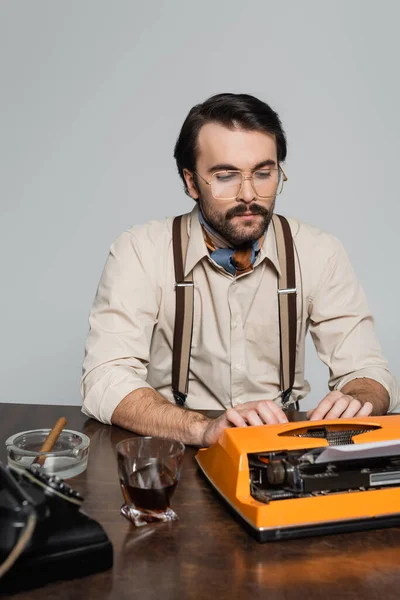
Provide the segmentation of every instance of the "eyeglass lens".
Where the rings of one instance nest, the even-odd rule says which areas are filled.
[[[242,186],[243,174],[239,171],[221,171],[213,174],[211,183],[212,193],[215,198],[234,198],[238,196]],[[279,169],[261,169],[252,174],[253,189],[259,197],[268,197],[276,195],[281,192],[283,185],[283,178],[281,177]]]

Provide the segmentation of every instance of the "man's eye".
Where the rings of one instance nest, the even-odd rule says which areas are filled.
[[[260,171],[256,171],[255,174],[256,179],[261,180],[269,179],[270,178],[272,173],[271,170],[258,170]]]
[[[233,181],[234,179],[238,177],[238,174],[236,173],[216,173],[215,176],[216,180],[221,183]]]

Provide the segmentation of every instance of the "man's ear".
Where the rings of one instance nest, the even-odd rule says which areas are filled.
[[[185,168],[183,171],[183,173],[188,190],[189,194],[192,198],[193,199],[197,201],[199,197],[199,193],[196,185],[194,177],[194,173]]]

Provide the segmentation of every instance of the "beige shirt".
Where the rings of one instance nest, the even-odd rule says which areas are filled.
[[[90,329],[87,340],[81,387],[84,402],[83,413],[109,424],[113,411],[125,396],[138,388],[152,387],[173,403],[171,387],[172,349],[175,310],[174,273],[172,245],[172,217],[135,227],[123,233],[111,247],[90,315]],[[204,242],[196,205],[188,222],[189,239],[185,275],[193,269],[194,289],[194,320],[187,406],[196,409],[221,409],[259,399],[273,399],[280,405],[279,336],[277,292],[277,274],[280,270],[273,227],[269,227],[252,272],[234,278],[211,260]],[[339,389],[351,379],[367,377],[379,382],[389,391],[391,411],[399,403],[398,383],[390,374],[375,335],[373,322],[364,294],[341,244],[333,236],[289,218],[295,246],[297,294],[297,349],[295,381],[291,399],[302,400],[310,390],[304,371],[306,332],[310,330],[319,358],[330,368],[329,389]]]

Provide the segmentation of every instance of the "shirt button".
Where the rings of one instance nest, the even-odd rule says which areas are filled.
[[[242,370],[243,366],[242,364],[238,363],[235,365],[235,369],[239,371]]]

